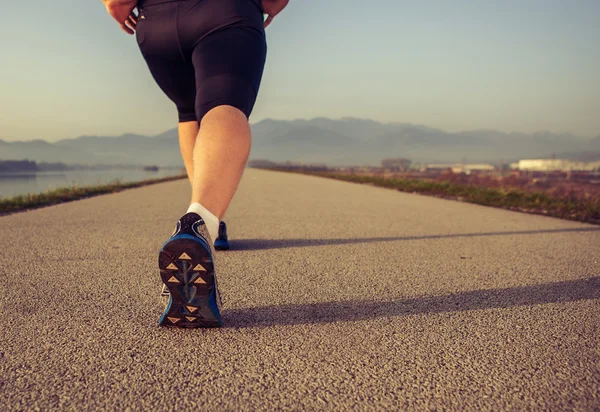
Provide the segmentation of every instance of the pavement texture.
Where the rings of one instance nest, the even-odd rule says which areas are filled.
[[[0,410],[388,410],[600,410],[600,227],[308,176],[249,169],[226,216],[233,250],[216,254],[216,266],[223,300],[225,328],[194,330],[158,327],[156,323],[164,307],[157,265],[158,251],[187,207],[189,192],[188,181],[170,182],[31,211],[0,217]]]

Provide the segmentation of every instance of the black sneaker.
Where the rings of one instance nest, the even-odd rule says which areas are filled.
[[[227,235],[227,229],[226,225],[224,221],[221,221],[219,224],[218,236],[214,243],[214,248],[217,250],[229,250],[230,248]]]
[[[159,321],[159,325],[185,327],[215,327],[223,325],[220,310],[221,301],[217,286],[213,257],[214,250],[212,246],[210,236],[204,222],[197,213],[187,213],[179,221],[173,235],[163,246],[159,254],[159,267],[162,281],[166,285],[163,289],[163,295],[168,289],[169,300],[164,312]]]

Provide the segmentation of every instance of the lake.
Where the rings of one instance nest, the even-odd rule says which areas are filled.
[[[174,168],[176,169],[160,169],[156,172],[139,169],[120,169],[98,170],[72,170],[66,171],[44,172],[0,173],[0,197],[9,197],[31,193],[41,193],[50,189],[55,189],[60,187],[81,186],[91,186],[113,182],[118,180],[122,183],[129,182],[135,182],[145,180],[178,175],[182,173],[182,169]]]

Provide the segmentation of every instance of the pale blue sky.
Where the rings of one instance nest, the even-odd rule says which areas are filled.
[[[486,128],[508,131],[566,131],[589,137],[600,135],[600,0],[514,0],[496,1],[472,0],[293,0],[268,30],[269,53],[262,88],[251,122],[269,118],[283,119],[350,116],[429,125],[451,131]],[[99,0],[22,0],[3,4],[0,16],[0,35],[3,56],[0,65],[0,140],[46,139],[50,141],[84,134],[117,135],[127,132],[155,134],[176,126],[176,111],[149,75],[134,38],[124,34],[108,16]]]

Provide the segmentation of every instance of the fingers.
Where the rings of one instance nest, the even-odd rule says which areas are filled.
[[[132,35],[134,34],[134,30],[133,30],[128,26],[124,23],[121,23],[120,25],[121,29],[127,33],[128,34]]]
[[[120,4],[113,2],[106,2],[106,6],[107,10],[111,16],[115,19],[123,31],[132,36],[135,32],[138,20],[138,17],[135,13],[135,5],[126,7],[122,4]]]
[[[130,14],[127,21],[126,22],[131,28],[135,30],[137,25],[137,15],[136,17],[133,13],[131,14]]]
[[[268,27],[273,20],[275,16],[269,15],[268,16],[264,23],[264,28]]]
[[[136,16],[132,13],[131,13],[125,22],[120,24],[122,30],[131,35],[133,35],[136,29],[137,25],[137,16]]]
[[[273,20],[288,4],[290,0],[263,0],[262,2],[264,11],[268,17],[264,22],[264,26],[265,28],[270,25]]]

